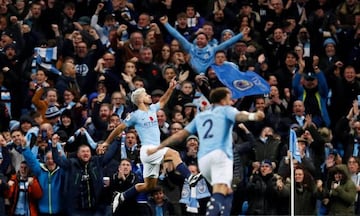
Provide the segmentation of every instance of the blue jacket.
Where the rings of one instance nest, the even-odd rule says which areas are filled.
[[[88,178],[92,180],[90,180],[91,186],[90,186],[92,190],[90,194],[85,195],[86,197],[81,193],[82,183],[83,170],[85,165],[77,158],[70,158],[60,157],[57,152],[57,148],[52,148],[54,160],[59,166],[65,170],[65,178],[64,185],[62,188],[66,198],[66,211],[70,213],[76,210],[96,210],[99,204],[100,198],[101,193],[103,189],[103,173],[102,171],[104,166],[111,161],[115,154],[119,146],[120,141],[116,139],[112,145],[110,145],[105,155],[101,156],[92,156],[90,160],[87,164]],[[79,202],[79,199],[83,200],[85,202]]]
[[[165,27],[170,34],[176,39],[177,39],[185,51],[191,56],[190,63],[193,69],[198,73],[205,73],[209,66],[215,62],[215,56],[216,52],[220,50],[224,50],[229,47],[235,43],[243,37],[242,32],[236,35],[230,39],[216,46],[212,46],[209,44],[203,48],[199,48],[198,46],[193,44],[190,42],[168,23],[166,22]]]
[[[58,166],[52,171],[48,170],[45,164],[39,162],[27,146],[22,153],[26,161],[32,172],[36,175],[38,179],[43,192],[43,196],[40,199],[38,204],[40,213],[54,214],[59,213],[63,211],[62,200],[62,194],[64,175],[64,171]]]
[[[330,125],[330,118],[327,109],[327,103],[328,95],[329,91],[326,79],[324,74],[321,70],[321,72],[317,73],[316,74],[318,81],[318,90],[317,99],[318,99],[321,112],[323,120],[326,126],[329,127]],[[298,73],[296,73],[293,79],[293,87],[294,95],[297,100],[305,101],[306,95],[305,88],[304,90],[303,84],[302,86],[300,82],[301,80],[302,74]]]

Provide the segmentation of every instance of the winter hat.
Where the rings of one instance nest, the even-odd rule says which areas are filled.
[[[6,35],[11,38],[12,38],[13,40],[14,36],[13,32],[9,31],[10,30],[6,30],[2,32],[2,35]]]
[[[191,135],[187,137],[186,142],[190,140],[191,139],[195,139],[198,143],[199,141],[198,137],[194,135]]]
[[[61,115],[59,114],[61,114],[59,109],[57,108],[59,107],[53,106],[49,106],[47,110],[46,109],[45,118],[48,119],[54,118],[56,117]]]
[[[272,162],[268,159],[264,159],[261,163],[261,165],[270,165],[268,166],[272,167]]]
[[[9,43],[11,44],[7,44],[3,49],[3,51],[6,51],[7,49],[11,49],[10,48],[15,50],[16,52],[16,44],[14,43]]]
[[[324,41],[323,46],[325,47],[329,44],[333,44],[335,47],[336,43],[334,40],[335,39],[329,38],[328,38]]]
[[[20,122],[16,120],[11,120],[9,123],[9,127],[10,131],[12,131],[19,128],[20,126]]]
[[[89,25],[91,20],[90,19],[88,16],[83,16],[78,19],[78,23],[82,25]]]
[[[231,29],[226,29],[221,32],[221,36],[222,36],[227,32],[228,32],[233,35],[232,36],[236,35],[235,34]]]

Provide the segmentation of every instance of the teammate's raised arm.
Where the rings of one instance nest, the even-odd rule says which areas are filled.
[[[245,111],[240,111],[236,116],[236,120],[241,122],[250,121],[260,121],[264,119],[265,118],[265,114],[261,111],[259,111],[252,113]]]

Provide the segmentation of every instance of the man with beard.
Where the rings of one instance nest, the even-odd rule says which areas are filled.
[[[325,76],[322,70],[317,66],[318,58],[314,55],[312,65],[305,67],[305,64],[301,63],[300,66],[299,72],[295,74],[292,84],[294,92],[295,99],[300,100],[304,102],[306,113],[312,115],[312,119],[315,124],[318,128],[323,126],[330,127],[330,120],[327,109],[327,99],[329,91]]]
[[[24,23],[28,25],[31,29],[32,31],[36,32],[36,34],[40,35],[41,39],[45,39],[44,19],[41,19],[42,13],[42,6],[40,2],[35,1],[33,2],[32,2],[30,7],[30,11],[26,17],[24,19]]]
[[[140,57],[138,62],[137,63],[137,75],[145,80],[145,88],[150,92],[151,92],[157,88],[164,90],[166,89],[164,79],[162,78],[162,74],[160,68],[156,65],[153,62],[153,52],[151,48],[149,47],[144,47],[140,49]]]
[[[116,63],[115,55],[110,52],[106,52],[98,61],[96,66],[94,70],[100,74],[101,75],[105,77],[105,84],[108,91],[109,96],[110,95],[116,91],[120,91],[119,84],[120,84],[125,87],[127,85],[121,75],[120,70],[117,64]]]
[[[144,38],[141,32],[137,31],[131,33],[130,36],[129,40],[128,40],[121,45],[119,49],[116,50],[116,54],[114,55],[121,57],[118,61],[122,63],[124,63],[128,61],[129,60],[136,62],[137,60],[140,56],[140,50],[144,45]],[[127,27],[122,26],[121,25],[118,29],[117,33],[120,37],[121,36],[123,31],[125,31]]]
[[[111,109],[111,105],[108,103],[103,103],[99,104],[96,104],[92,114],[92,122],[96,130],[94,132],[93,137],[96,141],[105,139],[108,134],[108,132],[112,130],[114,128],[111,128],[111,124],[109,123],[112,111]]]
[[[61,213],[64,209],[62,203],[62,192],[64,177],[64,170],[57,166],[53,159],[52,152],[47,148],[46,152],[44,156],[44,160],[40,162],[35,156],[28,146],[27,147],[25,142],[21,144],[23,149],[22,153],[29,167],[34,174],[38,179],[41,187],[43,191],[43,196],[39,200],[38,206],[40,215],[62,215]],[[43,146],[44,143],[48,148],[48,140],[41,140]]]
[[[55,134],[52,138],[52,153],[55,163],[65,170],[65,183],[64,189],[66,200],[66,209],[67,215],[72,216],[81,215],[85,216],[96,215],[105,215],[105,210],[100,204],[101,193],[104,186],[103,177],[103,169],[111,160],[114,156],[118,148],[120,142],[118,140],[116,144],[110,146],[107,152],[102,156],[92,156],[91,150],[89,146],[84,144],[80,145],[75,158],[66,158],[59,155],[56,144],[59,137]]]
[[[105,49],[95,29],[90,29],[89,33],[93,38],[92,47],[84,41],[77,43],[74,48],[75,50],[74,62],[76,70],[76,78],[81,91],[81,95],[86,93],[90,93],[95,90],[95,85],[93,86],[89,85],[89,83],[96,84],[96,73],[93,73],[93,69],[95,66],[97,61],[103,53]],[[92,48],[97,47],[94,49]]]

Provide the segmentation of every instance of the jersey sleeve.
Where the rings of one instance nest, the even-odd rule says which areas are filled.
[[[136,113],[134,112],[132,112],[128,114],[124,120],[124,122],[123,123],[127,126],[125,127],[130,127],[135,125],[136,119]]]
[[[195,121],[196,120],[192,120],[189,124],[188,123],[184,129],[190,133],[191,134],[196,134],[197,132]]]
[[[233,107],[229,106],[227,106],[224,110],[224,111],[226,118],[233,122],[237,121],[236,120],[236,116],[240,111]]]
[[[168,23],[167,23],[164,25],[167,30],[169,33],[171,35],[176,39],[178,40],[180,44],[186,52],[189,52],[192,46],[192,44],[185,38],[175,29]]]

